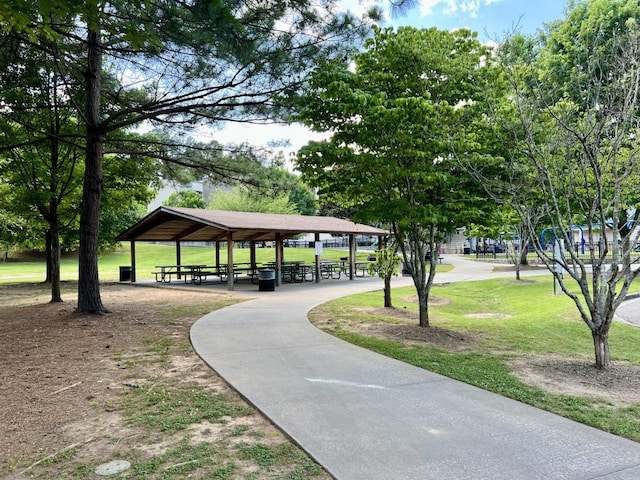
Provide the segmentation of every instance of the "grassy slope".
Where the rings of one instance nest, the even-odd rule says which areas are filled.
[[[137,278],[141,280],[154,278],[151,273],[156,265],[171,265],[176,263],[176,251],[175,246],[150,244],[140,242],[136,244],[136,258]],[[0,263],[0,283],[33,282],[43,281],[45,277],[45,263],[41,260],[32,260],[28,261],[10,261],[6,263]],[[123,245],[119,250],[100,256],[99,261],[99,269],[100,279],[104,281],[113,281],[119,279],[119,266],[127,266],[131,264],[129,245]],[[215,248],[197,247],[181,247],[181,264],[198,264],[215,265]],[[313,263],[315,256],[315,250],[310,248],[284,248],[284,258],[288,261],[302,261],[306,263]],[[61,263],[61,272],[62,280],[69,281],[77,279],[77,258],[64,258]],[[259,263],[275,261],[275,248],[257,248],[255,260]],[[239,263],[250,261],[250,255],[249,248],[235,248],[234,249],[234,261]],[[325,249],[322,258],[337,260],[349,254],[345,250],[333,249]],[[221,263],[226,262],[227,249],[221,249],[220,256]],[[358,252],[358,258],[366,258],[368,251]]]

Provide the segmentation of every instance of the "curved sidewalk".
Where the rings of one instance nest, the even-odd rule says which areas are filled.
[[[382,288],[381,279],[359,278],[355,281],[326,281],[319,285],[289,285],[274,292],[252,292],[254,299],[216,311],[198,320],[191,329],[191,343],[203,360],[293,439],[336,478],[342,480],[424,480],[428,479],[447,480],[607,479],[634,480],[640,478],[640,445],[460,382],[387,358],[341,341],[313,327],[306,319],[308,310],[319,303],[356,292]],[[453,257],[446,260],[457,265],[453,272],[435,276],[438,283],[492,277],[490,266]],[[410,284],[410,278],[393,278],[392,285]]]

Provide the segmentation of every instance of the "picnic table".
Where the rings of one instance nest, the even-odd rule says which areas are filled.
[[[250,277],[252,283],[257,283],[259,273],[259,269],[263,267],[255,263],[245,262],[235,263],[233,265],[234,281],[237,281],[239,277],[243,273]],[[220,268],[220,277],[223,282],[227,282],[228,272],[228,266],[223,264]]]
[[[321,278],[326,279],[340,279],[342,273],[344,273],[344,267],[341,263],[337,262],[328,261],[324,261],[320,263],[320,272]]]
[[[197,278],[201,281],[201,276],[204,269],[209,268],[205,265],[201,264],[195,265],[155,265],[156,271],[152,272],[155,276],[155,280],[158,282],[170,283],[174,275],[179,279],[184,276],[185,284],[189,282],[194,283],[194,279]]]
[[[376,262],[367,261],[365,262],[355,262],[355,266],[354,268],[355,270],[354,275],[360,277],[364,277],[368,270],[370,264]],[[361,271],[360,275],[358,275],[358,271]]]
[[[315,265],[309,265],[297,261],[295,262],[283,262],[282,267],[282,280],[289,282],[297,282],[312,281],[315,276]]]

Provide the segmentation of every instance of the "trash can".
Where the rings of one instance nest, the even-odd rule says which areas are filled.
[[[463,254],[466,255],[470,255],[471,251],[470,247],[464,247],[463,250]]]
[[[258,271],[258,281],[259,291],[275,291],[275,280],[276,278],[274,269],[262,269]]]
[[[132,273],[132,267],[130,266],[120,266],[119,269],[119,280],[122,282],[127,281],[131,281]]]

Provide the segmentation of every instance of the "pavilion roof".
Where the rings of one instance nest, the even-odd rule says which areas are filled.
[[[274,241],[279,233],[281,240],[305,233],[349,234],[379,236],[389,234],[385,230],[332,217],[293,215],[226,211],[162,206],[152,212],[117,237],[118,241],[220,241],[227,240],[228,233],[232,233],[234,241]]]

